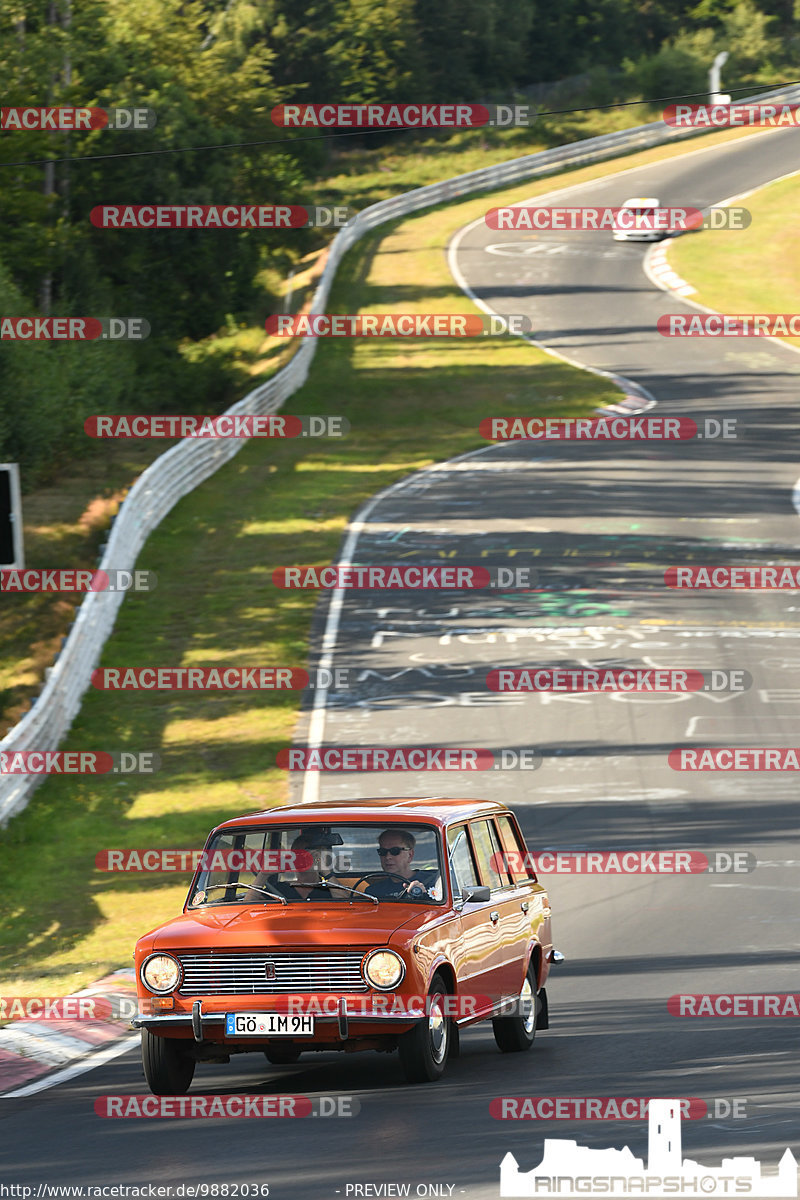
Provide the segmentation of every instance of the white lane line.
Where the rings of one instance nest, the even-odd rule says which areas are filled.
[[[657,401],[649,390],[622,375],[591,366],[556,350],[528,334],[515,334],[511,335],[519,337],[548,355],[575,367],[611,381],[617,386],[630,393],[641,402],[640,412],[648,411],[657,405]],[[457,255],[461,240],[468,232],[484,223],[484,217],[480,217],[457,231],[447,247],[447,257],[449,270],[458,285],[477,307],[487,314],[502,316],[498,311],[478,297],[468,283],[457,262]],[[534,198],[539,202],[551,199],[567,189],[560,189],[556,192],[550,193]],[[621,404],[633,397],[626,395]],[[602,411],[615,411],[613,407]],[[528,201],[520,201],[521,205]],[[577,185],[581,187],[589,185]]]
[[[503,461],[496,463],[466,463],[458,459],[454,459],[432,465],[424,470],[431,473],[435,472],[446,473],[469,471],[493,471],[498,472],[540,469],[543,464],[553,460],[543,458],[523,461]],[[500,445],[505,443],[498,442],[493,445]]]
[[[782,893],[789,892],[800,892],[800,886],[754,884],[749,883],[714,883],[710,885],[712,887],[729,889],[746,887],[748,891],[756,890],[777,891]],[[784,914],[781,914],[781,919],[785,919]]]
[[[0,1101],[13,1098],[20,1098],[32,1095],[69,1080],[121,1055],[139,1044],[139,1034],[114,1043],[82,1058],[78,1061],[53,1074],[32,1082],[14,1090],[0,1095]]]
[[[443,464],[433,464],[382,490],[365,503],[349,524],[346,542],[336,565],[346,567],[352,564],[359,537],[367,527],[367,518],[382,500],[397,492],[418,484],[422,477],[436,473],[442,474],[454,470],[466,470],[465,460],[497,448],[495,444],[490,444],[464,454]],[[344,598],[347,588],[335,587],[332,593],[326,616],[319,666],[330,672],[336,645]],[[308,749],[319,749],[324,740],[328,686],[321,686],[315,693],[306,742]],[[320,771],[304,771],[301,803],[311,803],[319,799]]]

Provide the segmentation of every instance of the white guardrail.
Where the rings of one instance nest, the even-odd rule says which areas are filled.
[[[350,247],[367,232],[386,222],[473,192],[492,190],[574,165],[589,163],[701,134],[707,129],[675,129],[659,121],[488,166],[375,204],[359,213],[335,237],[311,306],[311,313],[323,313],[339,262]],[[30,710],[0,741],[0,751],[49,750],[57,748],[77,714],[104,645],[111,632],[125,593],[91,592],[85,595],[71,630],[54,665],[48,669],[45,686]],[[117,513],[99,568],[131,570],[148,536],[179,501],[235,455],[249,439],[224,439],[213,441],[186,438],[157,458],[135,482]],[[286,367],[226,411],[231,414],[270,414],[280,409],[284,401],[305,383],[316,348],[316,338],[306,339]],[[46,775],[0,775],[0,827],[25,807],[35,787]],[[800,99],[800,86],[769,92],[738,103],[769,99],[788,101]]]

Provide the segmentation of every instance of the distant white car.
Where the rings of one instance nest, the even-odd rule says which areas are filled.
[[[659,199],[652,197],[634,197],[625,201],[616,214],[613,223],[613,240],[636,240],[653,241],[661,239],[670,233],[670,229],[665,225],[666,213],[656,214],[655,210],[659,209]]]

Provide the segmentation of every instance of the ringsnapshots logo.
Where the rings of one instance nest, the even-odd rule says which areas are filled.
[[[505,315],[408,313],[322,314],[296,314],[273,314],[266,319],[265,326],[267,334],[278,337],[333,337],[356,338],[384,337],[403,338],[467,338],[510,335],[518,336],[532,331],[531,319],[523,314],[509,314]]]
[[[722,1158],[721,1167],[706,1167],[682,1155],[681,1121],[684,1101],[677,1098],[651,1098],[648,1110],[648,1161],[635,1157],[627,1146],[623,1150],[580,1146],[575,1140],[545,1139],[541,1162],[530,1171],[522,1172],[514,1155],[507,1152],[500,1165],[500,1196],[504,1198],[543,1197],[577,1198],[597,1195],[609,1200],[622,1200],[631,1196],[702,1198],[736,1195],[761,1200],[767,1197],[798,1197],[797,1161],[787,1147],[776,1169],[764,1174],[761,1163],[753,1157]]]
[[[537,111],[528,105],[459,103],[437,104],[413,103],[372,103],[366,104],[346,103],[281,104],[272,109],[271,118],[276,127],[292,129],[434,129],[486,127],[512,127],[533,125]]]
[[[522,440],[615,442],[624,441],[668,441],[736,439],[736,418],[706,418],[700,422],[687,418],[646,417],[540,418],[520,416],[494,417],[482,419],[478,428],[481,436],[490,441]]]
[[[112,108],[61,106],[51,107],[25,106],[0,108],[0,130],[7,131],[76,132],[104,129],[111,131],[122,130],[140,132],[152,129],[157,125],[157,115],[153,109],[145,107],[116,107]]]
[[[36,569],[2,568],[0,572],[0,592],[9,593],[40,592],[73,593],[100,592],[146,592],[153,591],[157,585],[157,574],[150,570],[94,569]]]
[[[137,341],[146,339],[150,335],[151,327],[146,319],[138,317],[19,317],[1,316],[0,321],[0,340],[13,341]]]
[[[175,415],[171,416],[131,415],[97,415],[86,418],[83,431],[90,437],[100,439],[124,439],[209,438],[213,439],[242,438],[343,437],[350,431],[350,422],[344,416],[324,415],[292,415],[278,416],[273,414],[251,415],[226,413],[216,416]]]
[[[342,228],[357,214],[351,207],[336,205],[266,205],[234,204],[198,205],[121,204],[94,206],[89,215],[91,223],[97,228],[121,230],[145,229],[150,230],[268,230],[326,228]]]

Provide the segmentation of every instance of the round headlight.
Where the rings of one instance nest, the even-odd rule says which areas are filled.
[[[171,992],[177,988],[181,980],[181,968],[179,962],[171,956],[166,954],[154,954],[144,961],[141,970],[141,978],[147,988],[153,992],[162,993]]]
[[[390,950],[375,950],[366,958],[364,965],[364,972],[367,982],[376,989],[385,990],[395,988],[403,979],[405,972],[405,964],[398,954]]]

